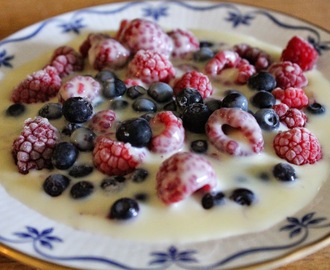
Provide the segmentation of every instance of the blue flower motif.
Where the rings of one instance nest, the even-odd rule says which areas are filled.
[[[40,245],[49,249],[53,249],[52,241],[53,242],[63,242],[61,241],[63,240],[58,237],[50,235],[53,231],[53,228],[49,228],[45,229],[40,232],[35,228],[30,226],[26,226],[27,232],[17,232],[13,234],[17,236],[20,238],[26,240],[31,240],[33,243],[38,244],[36,243],[42,244]]]
[[[79,19],[75,19],[63,24],[59,25],[59,27],[63,28],[63,32],[66,33],[71,32],[71,31],[75,33],[76,34],[80,34],[80,29],[81,29],[87,26],[83,24],[82,25],[83,18],[77,18]]]
[[[322,55],[322,51],[330,50],[330,41],[321,43],[322,42],[318,41],[314,38],[310,36],[308,36],[307,39],[310,44],[312,44],[317,51],[319,55]]]
[[[149,262],[150,265],[159,264],[166,265],[168,266],[175,263],[182,262],[187,263],[198,262],[197,259],[196,259],[191,256],[197,252],[193,250],[187,250],[179,252],[176,247],[172,246],[166,251],[168,252],[153,252],[150,254],[156,258]]]
[[[0,67],[2,66],[6,67],[11,68],[13,67],[11,63],[10,62],[10,61],[15,58],[14,57],[13,55],[9,55],[8,57],[6,50],[2,50],[4,51],[0,52]]]
[[[160,6],[162,7],[155,8],[151,7],[143,8],[144,13],[143,16],[147,17],[151,17],[155,20],[157,21],[161,16],[168,16],[167,11],[168,11],[168,7]]]
[[[248,25],[250,24],[250,20],[254,19],[254,17],[250,15],[245,15],[238,13],[233,12],[229,12],[229,17],[225,19],[225,20],[233,23],[233,27],[235,28],[239,25],[241,24]]]

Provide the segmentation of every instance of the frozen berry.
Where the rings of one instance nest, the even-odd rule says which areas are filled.
[[[167,33],[172,40],[173,42],[173,46],[172,57],[177,58],[183,58],[188,57],[194,52],[198,50],[199,50],[199,42],[198,40],[192,32],[184,29],[175,29]]]
[[[63,104],[62,112],[66,120],[73,123],[83,123],[90,119],[93,113],[93,108],[90,102],[83,98],[79,97],[74,97],[66,100]]]
[[[140,97],[142,98],[138,98],[133,102],[132,107],[135,111],[140,112],[156,112],[157,110],[157,104],[152,100],[148,98]]]
[[[11,96],[11,100],[15,103],[33,103],[44,102],[56,96],[61,86],[62,81],[57,71],[54,67],[48,66],[42,70],[37,71],[32,74],[27,76],[19,85],[14,88]]]
[[[14,140],[12,147],[12,154],[16,163],[19,172],[23,174],[27,174],[31,169],[35,169],[52,168],[51,158],[53,150],[59,139],[59,133],[57,129],[49,123],[49,121],[45,118],[39,116],[33,119],[29,118],[30,119],[25,120],[23,129],[19,137]]]
[[[61,132],[63,135],[67,136],[71,136],[71,135],[74,131],[75,130],[78,128],[82,127],[82,125],[81,124],[73,123],[67,123],[63,128]]]
[[[275,178],[281,181],[286,182],[290,182],[296,180],[296,178],[297,178],[295,169],[289,164],[287,163],[278,163],[273,167],[273,171],[272,171]]]
[[[66,142],[59,142],[55,147],[51,158],[53,166],[58,169],[63,170],[65,170],[69,168],[74,164],[77,159],[79,154],[78,150],[72,143]]]
[[[209,117],[212,113],[212,112],[208,107],[208,106],[202,103],[194,103],[190,105],[184,110],[184,111],[182,115],[183,127],[184,125],[185,129],[195,133],[205,133],[205,125]]]
[[[198,62],[204,62],[209,60],[214,57],[214,51],[208,47],[201,47],[198,51],[194,52],[193,57],[194,60]]]
[[[274,76],[268,72],[264,71],[262,71],[258,73],[251,76],[248,81],[248,86],[252,89],[260,91],[261,90],[267,91],[271,92],[276,86],[276,81]]]
[[[248,101],[246,97],[242,93],[238,92],[231,92],[224,97],[222,101],[222,107],[231,108],[239,108],[245,111],[249,110],[248,109]]]
[[[85,181],[80,181],[76,183],[72,186],[70,190],[70,194],[73,199],[81,199],[86,197],[92,194],[94,187],[93,183],[83,180]]]
[[[110,212],[108,217],[111,219],[123,220],[127,220],[138,216],[140,210],[139,205],[136,200],[129,198],[121,198],[114,202],[112,206],[111,207]]]
[[[83,151],[90,151],[93,149],[94,145],[94,141],[96,137],[96,134],[90,129],[85,127],[81,127],[76,129],[72,132],[72,133],[70,137],[70,142],[74,144],[77,148],[78,150]]]
[[[116,111],[120,110],[124,110],[129,107],[129,102],[123,99],[122,99],[118,98],[120,99],[115,99],[111,100],[109,107],[111,109]]]
[[[131,176],[132,181],[136,183],[139,183],[144,182],[149,175],[149,171],[145,169],[141,168],[138,168],[134,170]]]
[[[125,143],[129,143],[133,146],[138,147],[142,147],[147,146],[152,136],[152,131],[148,121],[142,118],[135,118],[124,121],[118,127],[116,133],[116,139]]]
[[[105,192],[112,193],[116,193],[120,191],[124,188],[125,184],[125,180],[126,180],[124,176],[111,176],[102,180],[100,186]]]
[[[6,115],[16,117],[22,115],[26,110],[26,106],[23,104],[20,103],[16,103],[11,105],[6,109]]]
[[[279,157],[284,159],[291,163],[296,165],[313,164],[320,160],[322,157],[322,149],[320,144],[318,140],[308,129],[304,128],[294,128],[289,130],[280,132],[276,135],[273,141],[273,145],[276,153]]]
[[[136,86],[132,86],[128,88],[126,92],[126,96],[127,96],[132,99],[135,99],[147,93],[147,91],[144,87],[137,85]]]
[[[259,91],[253,95],[251,101],[254,106],[258,108],[271,108],[275,105],[276,101],[275,97],[269,92],[264,90],[260,90],[262,91]]]
[[[194,140],[193,142],[192,140],[190,147],[193,152],[198,153],[203,153],[207,152],[208,148],[208,142],[205,140]]]
[[[202,197],[202,201],[201,201],[203,209],[210,209],[215,206],[218,205],[222,204],[224,201],[225,196],[224,193],[220,192],[216,192],[211,193],[207,193]]]
[[[205,103],[209,109],[213,112],[216,110],[221,108],[222,106],[222,101],[218,99],[216,99],[210,98],[206,100]]]
[[[178,106],[181,110],[185,110],[190,104],[199,103],[203,103],[203,99],[201,95],[196,89],[192,88],[184,88],[181,92],[177,94],[176,98],[176,102]]]
[[[113,78],[115,79],[110,79],[102,82],[102,93],[104,97],[110,99],[124,95],[127,89],[125,83],[121,80],[117,78]]]
[[[93,165],[85,164],[76,164],[78,165],[73,165],[68,172],[69,175],[76,178],[83,177],[88,175],[92,173],[94,169],[94,167]]]
[[[316,102],[309,104],[307,107],[307,111],[312,114],[323,114],[326,110],[326,108],[321,104],[317,102]]]
[[[251,190],[244,188],[237,188],[239,189],[235,189],[231,194],[229,198],[235,202],[243,206],[249,206],[255,202],[256,200],[255,195]]]
[[[88,52],[92,45],[92,43],[99,41],[97,40],[101,40],[111,37],[107,34],[101,33],[90,33],[85,40],[81,43],[79,47],[79,51],[84,59],[85,58],[88,56]]]
[[[272,91],[272,93],[276,99],[287,105],[288,107],[293,108],[301,109],[307,106],[308,104],[308,98],[304,90],[300,88],[288,87],[290,88],[280,89],[282,88],[277,88]]]
[[[116,120],[116,114],[113,110],[105,109],[107,110],[103,110],[99,111],[93,115],[89,123],[89,128],[95,132],[96,133],[105,133],[109,132],[112,127],[113,127]]]
[[[70,180],[67,176],[60,174],[52,174],[46,178],[43,183],[43,190],[49,195],[53,197],[56,197],[62,194],[69,185],[70,184]]]
[[[304,127],[305,126],[307,121],[307,117],[305,113],[302,111],[295,108],[289,108],[286,113],[282,116],[280,117],[280,121],[285,124],[288,128],[300,127]]]
[[[147,92],[149,96],[153,98],[155,101],[160,102],[166,102],[171,100],[173,96],[173,91],[172,87],[168,84],[161,82],[155,82],[151,84]]]
[[[58,119],[62,117],[62,104],[60,103],[47,103],[39,110],[38,115],[42,117],[46,118],[50,120]]]
[[[277,114],[273,109],[267,108],[262,108],[264,109],[259,109],[254,115],[259,125],[263,130],[270,131],[274,130],[278,128],[280,124],[280,120],[278,115]]]

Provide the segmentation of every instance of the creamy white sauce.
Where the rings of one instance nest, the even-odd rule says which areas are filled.
[[[284,161],[275,155],[271,142],[276,132],[264,133],[265,149],[262,153],[246,157],[231,157],[217,153],[218,158],[208,158],[215,169],[219,183],[219,188],[227,194],[235,188],[244,187],[251,189],[257,197],[257,202],[249,207],[243,207],[227,199],[224,205],[207,210],[202,209],[199,195],[194,195],[183,201],[167,207],[157,198],[155,188],[155,175],[160,163],[171,154],[159,156],[150,154],[142,167],[147,168],[150,172],[150,177],[143,183],[129,182],[123,190],[116,194],[107,194],[98,186],[105,176],[95,170],[92,175],[78,179],[72,178],[71,184],[81,180],[88,180],[95,183],[95,190],[91,196],[81,200],[70,199],[69,188],[60,197],[52,198],[43,192],[42,183],[47,176],[53,173],[67,173],[63,171],[53,170],[30,171],[26,176],[18,173],[11,154],[11,146],[13,141],[20,133],[25,119],[36,115],[41,104],[27,106],[28,112],[17,118],[5,116],[4,110],[11,104],[9,100],[12,89],[29,74],[43,67],[50,56],[51,52],[15,70],[1,80],[1,107],[3,112],[0,117],[0,154],[2,158],[0,173],[0,182],[9,194],[31,208],[57,221],[81,230],[110,235],[114,237],[145,241],[170,242],[174,240],[179,242],[208,240],[264,230],[296,212],[311,202],[324,182],[329,178],[329,162],[330,144],[328,144],[329,124],[329,111],[321,116],[310,116],[306,127],[317,136],[323,147],[324,159],[313,165],[295,166],[298,178],[294,183],[282,183],[271,177],[269,181],[263,181],[257,176],[262,172],[269,172],[276,163]],[[124,222],[117,222],[106,218],[113,201],[124,196],[132,197],[139,192],[147,192],[150,196],[148,201],[140,204],[140,213],[137,218]],[[245,36],[195,31],[200,39],[217,40],[231,45],[244,42],[265,50],[276,58],[282,49]],[[309,81],[306,91],[308,95],[330,108],[330,83],[316,69],[306,73]],[[217,89],[213,96],[223,96],[223,91],[235,88],[250,96],[254,93],[245,86],[225,86],[212,81],[213,86]],[[78,162],[82,160],[90,160],[90,153],[81,154]],[[70,45],[77,49],[84,36]],[[51,121],[58,128],[62,128],[62,121]],[[187,139],[204,136],[188,134]],[[124,117],[118,112],[119,117]]]

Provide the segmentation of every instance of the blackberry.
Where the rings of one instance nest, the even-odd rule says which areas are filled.
[[[148,170],[142,168],[138,168],[134,170],[131,176],[132,181],[136,183],[139,183],[144,182],[149,175],[149,174]]]
[[[62,194],[69,185],[70,184],[70,180],[67,176],[60,174],[52,174],[46,178],[43,184],[43,190],[49,195],[53,197],[56,197]]]
[[[183,110],[189,106],[190,105],[196,103],[203,103],[203,99],[201,95],[196,89],[192,88],[184,88],[176,97],[176,102],[179,109]]]
[[[53,120],[58,119],[62,117],[62,104],[60,103],[47,103],[39,110],[38,115],[48,119],[51,120]]]
[[[157,104],[153,101],[147,98],[144,98],[142,97],[135,100],[132,105],[133,109],[138,112],[156,112],[157,110]]]
[[[73,165],[68,172],[69,175],[76,178],[83,177],[88,175],[92,173],[94,169],[94,167],[93,165],[81,164],[79,165]]]
[[[21,115],[25,112],[26,108],[24,104],[18,103],[16,103],[11,105],[7,108],[6,113],[7,116],[11,116],[16,117]]]
[[[250,77],[248,81],[248,85],[251,89],[258,90],[258,91],[263,90],[271,92],[276,86],[276,82],[275,78],[271,73],[263,71],[260,72]]]
[[[65,170],[71,167],[77,159],[78,157],[78,150],[72,143],[68,142],[59,142],[55,147],[52,154],[51,160],[54,167],[60,170]]]
[[[205,140],[194,140],[193,142],[192,140],[190,147],[192,151],[196,153],[201,153],[199,154],[207,152],[208,148],[208,142]]]
[[[279,117],[276,112],[272,109],[265,108],[263,109],[259,109],[254,115],[255,118],[259,125],[261,129],[268,131],[274,130],[278,128],[280,124],[280,120]]]
[[[153,98],[156,101],[161,103],[163,102],[167,102],[171,100],[173,96],[173,91],[172,87],[168,84],[163,82],[155,82],[151,84],[147,92],[149,96]]]
[[[85,127],[81,127],[76,129],[71,133],[70,140],[79,150],[84,151],[89,151],[93,150],[94,146],[94,141],[96,137],[96,134],[90,129]]]
[[[313,114],[321,114],[325,113],[326,109],[323,105],[317,102],[312,103],[307,106],[307,111]]]
[[[229,198],[235,202],[243,206],[249,206],[254,203],[256,199],[254,194],[251,190],[244,188],[237,188],[239,189],[235,189],[231,194]]]
[[[118,140],[127,143],[127,142],[136,147],[142,147],[147,146],[152,136],[152,131],[148,121],[142,118],[134,118],[125,121],[121,123],[117,129],[116,134],[117,141]]]
[[[281,181],[286,182],[290,182],[296,180],[297,177],[296,174],[295,170],[290,164],[286,163],[277,163],[273,168],[273,174],[275,178]]]
[[[254,94],[251,100],[253,105],[258,108],[271,108],[275,105],[276,101],[275,97],[269,92],[264,90],[260,90],[262,91],[258,91],[255,95]]]
[[[209,117],[212,113],[210,109],[205,104],[201,103],[194,103],[189,105],[183,113],[182,117],[183,125],[186,129],[192,132],[197,133],[205,133],[205,125]]]
[[[218,205],[222,204],[224,201],[225,196],[224,193],[220,192],[216,192],[218,193],[206,193],[202,198],[201,203],[203,208],[206,209],[210,209],[215,206]]]
[[[93,108],[90,102],[89,102],[85,99],[81,97],[73,97],[64,101],[62,111],[63,115],[67,121],[71,122],[72,123],[83,123],[90,119],[93,113]]]
[[[140,210],[139,205],[136,200],[129,198],[121,198],[114,202],[112,206],[111,207],[110,212],[108,216],[110,219],[125,220],[133,218],[137,216]]]
[[[93,190],[94,190],[94,186],[91,182],[87,181],[80,181],[76,183],[71,187],[70,194],[73,199],[79,199],[84,198],[92,194]]]
[[[245,111],[249,110],[248,109],[248,101],[246,97],[242,94],[238,92],[234,91],[232,91],[224,97],[222,101],[222,107],[231,108],[239,108]]]

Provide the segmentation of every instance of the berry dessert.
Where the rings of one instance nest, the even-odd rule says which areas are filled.
[[[0,182],[10,194],[32,208],[49,217],[76,228],[123,238],[147,241],[204,240],[264,230],[298,211],[312,200],[328,176],[328,159],[330,151],[324,126],[328,125],[330,100],[329,93],[330,84],[317,69],[318,59],[315,49],[301,37],[294,37],[280,49],[249,37],[225,33],[216,33],[185,29],[164,29],[157,23],[143,19],[122,20],[116,31],[104,33],[92,32],[81,38],[54,49],[50,58],[45,56],[24,69],[18,67],[17,80],[4,78],[2,89],[7,93],[4,112],[1,116],[0,129],[7,132],[1,135],[1,155],[6,159],[0,174]],[[315,180],[315,171],[320,176]]]

